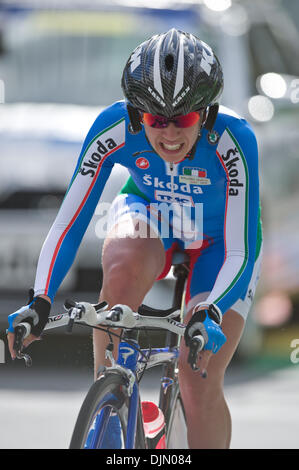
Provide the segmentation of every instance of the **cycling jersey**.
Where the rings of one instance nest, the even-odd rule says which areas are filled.
[[[188,213],[197,228],[196,210],[199,203],[202,208],[203,250],[207,239],[210,243],[217,242],[222,251],[217,277],[207,300],[217,304],[223,313],[240,298],[250,281],[255,261],[259,253],[261,244],[261,233],[259,211],[258,155],[256,139],[252,130],[248,123],[228,109],[221,106],[212,134],[203,129],[192,160],[186,158],[176,164],[170,164],[159,157],[148,142],[143,129],[138,135],[133,135],[128,131],[129,121],[124,101],[115,103],[100,113],[87,135],[73,176],[61,207],[41,251],[36,274],[35,295],[46,294],[53,300],[56,292],[74,260],[75,255],[97,205],[106,182],[115,163],[121,164],[129,170],[130,177],[122,192],[136,194],[150,203],[174,203],[190,209]]]

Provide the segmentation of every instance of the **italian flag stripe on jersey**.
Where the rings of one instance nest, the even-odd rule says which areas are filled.
[[[205,177],[207,176],[207,173],[205,169],[194,167],[187,167],[183,169],[183,174],[188,176]]]
[[[124,146],[125,142],[125,120],[121,119],[97,134],[93,138],[86,147],[82,149],[82,153],[62,204],[56,219],[57,226],[61,227],[61,234],[56,230],[54,234],[51,230],[48,235],[48,249],[49,257],[47,265],[39,267],[39,277],[45,285],[45,294],[48,294],[56,261],[65,240],[72,227],[78,219],[83,221],[82,213],[89,197],[93,191],[102,171],[105,160],[112,154]],[[72,217],[67,217],[68,213]],[[34,290],[38,291],[38,287]]]
[[[65,194],[67,194],[71,187],[73,183],[81,168],[82,162],[86,154],[90,148],[96,141],[98,139],[104,134],[107,133],[114,128],[118,127],[119,128],[121,124],[122,129],[124,129],[123,128],[125,124],[125,120],[123,117],[122,119],[116,122],[112,125],[106,128],[95,136],[90,142],[86,148],[80,159],[79,163],[77,166],[77,170],[73,176],[68,188],[67,193]],[[123,130],[122,131],[122,144],[124,144],[124,135]]]
[[[249,179],[247,163],[241,148],[228,127],[220,140],[216,153],[226,173],[228,182],[226,192],[225,222],[224,226],[225,258],[213,289],[213,300],[209,298],[210,302],[218,303],[226,295],[230,292],[244,271],[247,263],[248,255],[248,231]],[[230,256],[230,270],[226,269],[226,262],[228,252]],[[220,287],[229,283],[228,287],[223,291]],[[233,260],[233,270],[232,267],[232,258]]]

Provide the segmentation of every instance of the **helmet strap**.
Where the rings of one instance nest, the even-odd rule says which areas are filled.
[[[204,126],[210,133],[213,129],[214,125],[215,124],[219,108],[219,104],[217,103],[209,107],[208,114]]]
[[[198,142],[200,141],[202,135],[201,133],[201,129],[204,128],[208,130],[210,132],[212,131],[216,120],[219,108],[219,104],[217,103],[209,107],[208,114],[203,125],[200,128],[198,136],[196,140],[196,141],[191,149],[187,154],[185,157],[185,159],[193,160]]]
[[[138,110],[134,107],[128,103],[127,104],[127,109],[130,121],[129,126],[128,128],[130,133],[134,135],[138,134],[142,129],[142,126],[140,120],[140,115]]]

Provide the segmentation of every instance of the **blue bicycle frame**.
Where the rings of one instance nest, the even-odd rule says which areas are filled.
[[[135,444],[135,438],[137,423],[137,419],[139,407],[139,387],[137,379],[138,373],[146,364],[146,368],[150,368],[167,362],[176,360],[178,356],[178,348],[163,348],[143,349],[141,354],[137,351],[138,346],[138,342],[130,339],[130,343],[124,340],[120,342],[118,350],[118,358],[116,362],[116,368],[119,366],[134,373],[135,379],[132,391],[129,398],[128,417],[125,449],[133,449]],[[93,436],[89,448],[101,448],[103,438],[107,428],[111,413],[111,406],[106,406],[101,411],[96,420]],[[135,347],[132,346],[132,340],[136,343]],[[99,408],[101,407],[101,403],[99,403]]]

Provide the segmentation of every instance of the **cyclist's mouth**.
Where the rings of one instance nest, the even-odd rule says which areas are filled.
[[[165,152],[166,154],[173,155],[179,153],[182,151],[184,144],[184,143],[169,144],[164,142],[160,142],[160,146],[164,153]]]

